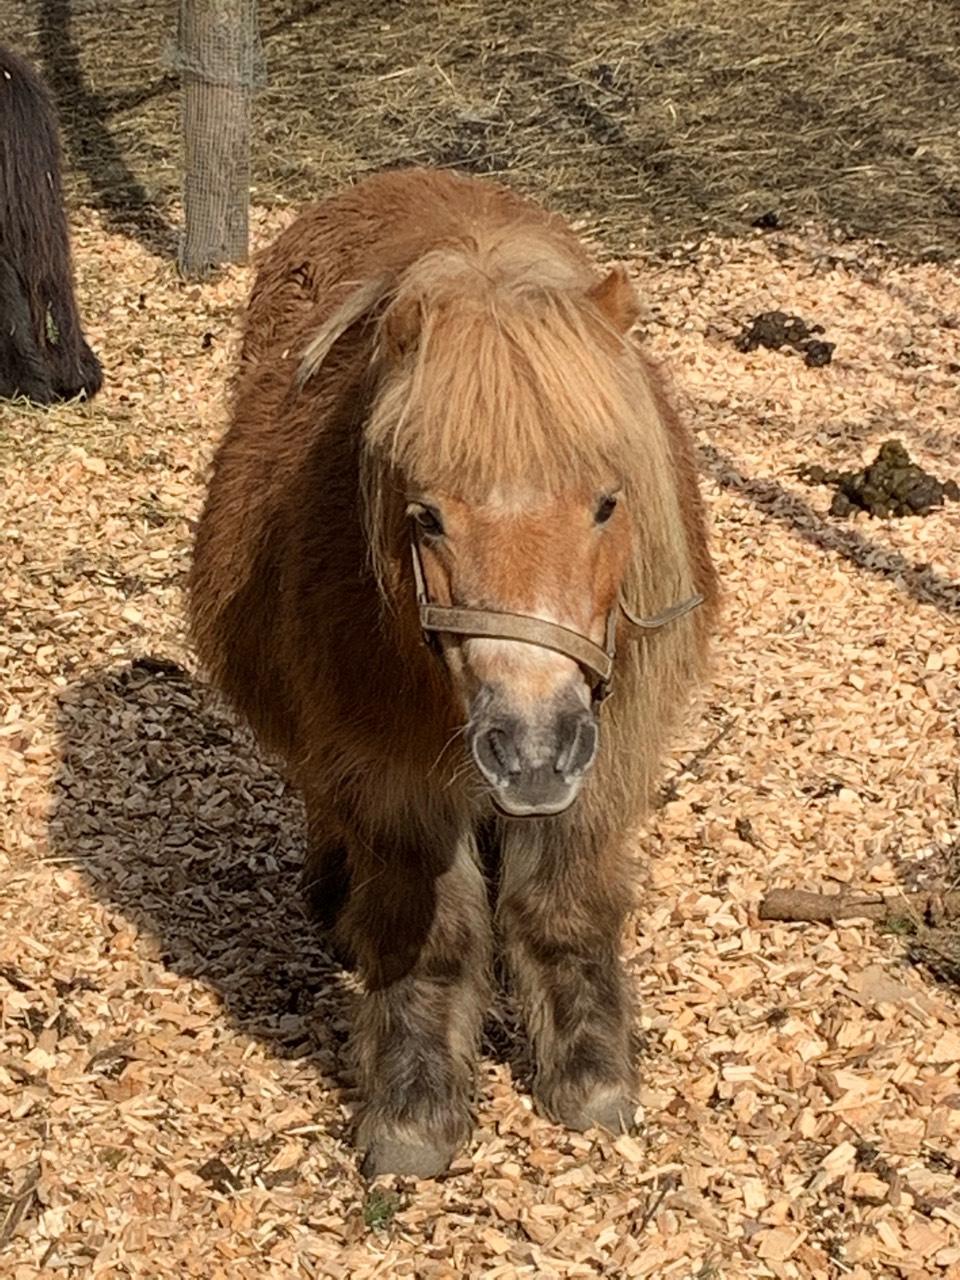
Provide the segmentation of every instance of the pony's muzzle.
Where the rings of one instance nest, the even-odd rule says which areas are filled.
[[[573,803],[595,758],[598,742],[598,727],[595,712],[572,699],[540,715],[526,717],[498,709],[490,698],[482,695],[476,701],[468,733],[468,740],[475,765],[490,787],[495,805],[507,817],[543,817],[561,813]]]

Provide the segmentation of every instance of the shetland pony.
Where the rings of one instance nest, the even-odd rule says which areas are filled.
[[[61,186],[60,149],[55,111],[45,86],[26,61],[0,46],[0,397],[24,396],[41,405],[83,393],[90,399],[102,386],[102,368],[84,338],[75,300],[69,238]]]
[[[547,1115],[575,1128],[626,1129],[636,1103],[629,993],[618,950],[631,899],[629,834],[644,810],[664,739],[704,663],[716,592],[689,440],[629,334],[638,303],[622,269],[599,278],[580,243],[560,220],[490,182],[439,171],[407,170],[379,174],[306,211],[264,255],[249,303],[229,429],[218,451],[197,537],[191,585],[192,628],[201,659],[268,748],[284,757],[305,796],[309,831],[304,886],[317,913],[366,980],[354,1040],[363,1104],[358,1133],[366,1173],[438,1174],[468,1135],[475,1062],[496,930],[534,1044],[536,1101]],[[497,856],[494,919],[480,854]]]

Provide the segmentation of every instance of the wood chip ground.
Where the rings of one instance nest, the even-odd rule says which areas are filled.
[[[960,1277],[960,1009],[954,994],[903,963],[903,941],[867,926],[760,924],[756,905],[769,887],[887,889],[958,841],[959,506],[893,522],[828,517],[830,493],[798,482],[798,465],[859,466],[892,436],[940,478],[958,477],[960,284],[952,267],[885,262],[872,248],[807,234],[704,245],[664,263],[636,263],[650,349],[665,360],[697,438],[726,602],[713,680],[665,768],[667,800],[636,844],[643,901],[625,944],[638,996],[643,1078],[636,1136],[569,1135],[533,1113],[510,1009],[493,1016],[486,1035],[475,1137],[446,1180],[364,1186],[348,1138],[356,1099],[340,1070],[354,990],[311,940],[295,891],[302,836],[299,801],[197,679],[184,635],[182,588],[208,461],[223,424],[223,392],[249,269],[199,290],[179,283],[172,268],[84,215],[75,230],[82,311],[107,371],[106,391],[91,406],[0,407],[3,474],[0,665],[4,672],[0,740],[0,1268],[5,1276],[190,1277],[644,1277]],[[732,341],[753,314],[779,308],[824,325],[835,359],[819,370],[781,352],[737,353]],[[277,232],[277,218],[260,216],[261,243]]]

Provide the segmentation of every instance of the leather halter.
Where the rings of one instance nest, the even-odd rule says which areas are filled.
[[[637,641],[644,632],[657,631],[689,613],[703,603],[704,597],[698,593],[649,618],[634,616],[619,597],[607,616],[605,642],[603,647],[577,631],[535,616],[504,611],[436,605],[430,601],[417,538],[410,538],[420,624],[426,643],[434,649],[438,632],[476,638],[494,638],[520,642],[552,650],[575,660],[590,678],[594,706],[599,706],[611,694],[618,625],[622,617],[635,634],[628,637]]]

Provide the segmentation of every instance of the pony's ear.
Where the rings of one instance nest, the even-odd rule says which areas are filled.
[[[399,361],[415,347],[419,339],[422,326],[422,317],[420,301],[417,296],[406,296],[402,294],[394,299],[384,314],[380,327],[380,335],[383,353],[388,361]]]
[[[617,332],[626,335],[641,313],[640,303],[626,269],[622,264],[617,264],[605,277],[590,288],[587,296]]]
[[[301,388],[316,374],[337,342],[352,326],[370,315],[388,294],[393,282],[391,275],[383,275],[360,284],[353,290],[314,335],[302,352],[297,377],[297,385]]]

